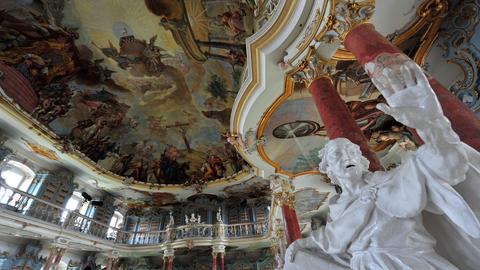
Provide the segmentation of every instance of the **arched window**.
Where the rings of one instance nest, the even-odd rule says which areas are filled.
[[[63,222],[66,218],[69,212],[69,211],[73,211],[78,210],[76,209],[82,210],[83,206],[83,199],[80,192],[75,191],[68,200],[66,206],[65,205],[66,210],[62,213],[61,221]],[[85,214],[83,213],[79,212],[82,214]]]
[[[107,237],[110,238],[115,239],[117,234],[117,230],[112,229],[112,227],[118,229],[120,228],[123,223],[124,216],[119,212],[117,211],[115,211],[111,219],[109,224],[110,228],[108,228],[107,233]]]
[[[31,184],[34,178],[35,174],[30,168],[23,164],[17,161],[11,160],[7,162],[4,170],[2,170],[0,176],[5,180],[6,184],[13,188],[16,188],[22,191],[26,192]]]
[[[17,161],[11,160],[2,166],[5,166],[0,173],[0,177],[4,179],[6,184],[12,189],[7,188],[0,188],[0,203],[4,204],[8,202],[8,205],[15,206],[21,196],[19,193],[15,193],[13,189],[18,189],[24,192],[27,192],[36,174],[27,166]]]

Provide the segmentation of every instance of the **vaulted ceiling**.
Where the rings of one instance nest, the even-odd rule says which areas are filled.
[[[143,182],[163,184],[179,184],[208,181],[230,176],[246,168],[246,164],[224,137],[228,128],[233,101],[241,83],[242,69],[245,63],[245,39],[254,32],[253,8],[242,1],[182,1],[166,0],[120,1],[116,0],[94,1],[73,0],[67,1],[2,1],[0,25],[0,69],[11,76],[22,75],[26,80],[19,77],[17,85],[1,84],[6,93],[15,99],[21,107],[80,155],[115,174]],[[12,89],[22,85],[20,90]]]

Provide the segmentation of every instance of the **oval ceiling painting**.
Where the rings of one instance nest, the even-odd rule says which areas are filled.
[[[149,183],[180,184],[198,180],[211,180],[235,174],[246,164],[222,136],[228,128],[232,105],[240,84],[240,79],[245,59],[245,38],[253,33],[253,9],[245,1],[171,0],[108,0],[96,1],[72,0],[68,1],[7,1],[0,5],[2,39],[0,43],[0,67],[3,72],[16,72],[23,83],[15,92],[3,85],[5,92],[35,118],[62,138],[69,140],[77,150],[99,165],[116,174]]]

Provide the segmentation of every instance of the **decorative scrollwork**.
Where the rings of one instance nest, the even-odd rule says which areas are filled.
[[[282,206],[287,206],[293,209],[294,209],[295,205],[295,197],[293,193],[289,192],[277,192],[273,194],[274,201],[277,205]]]
[[[302,61],[299,67],[299,71],[292,76],[292,77],[295,82],[304,83],[307,88],[315,79],[325,76],[331,77],[336,74],[336,61],[331,60],[327,61],[323,59],[323,58],[315,47],[311,46],[306,58]]]
[[[273,15],[277,9],[279,5],[280,1],[278,0],[267,0],[265,1],[257,1],[260,2],[255,5],[256,7],[254,11],[259,28],[263,27]]]
[[[346,0],[341,0],[336,3],[334,10],[334,15],[328,19],[330,19],[330,28],[325,37],[329,38],[333,37],[343,41],[350,30],[359,25],[366,22],[370,19],[373,14],[375,6],[375,0],[358,1]]]
[[[466,0],[454,6],[449,12],[449,15],[444,22],[442,26],[443,31],[439,33],[439,38],[437,42],[437,46],[443,49],[443,57],[450,63],[458,65],[463,71],[464,77],[456,81],[450,86],[449,90],[455,94],[463,103],[473,111],[477,113],[480,111],[480,80],[478,80],[480,57],[480,50],[475,44],[473,38],[479,27],[477,18],[480,16],[480,0]],[[436,12],[441,8],[446,8],[446,4],[444,0],[433,0],[427,5],[423,6],[421,14],[427,14]]]
[[[290,179],[280,175],[271,175],[270,178],[271,188],[273,192],[273,199],[275,204],[281,206],[285,205],[294,208],[295,202],[294,189],[295,189]]]

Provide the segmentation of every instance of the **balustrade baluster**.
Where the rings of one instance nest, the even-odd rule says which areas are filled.
[[[6,195],[6,189],[4,187],[0,187],[0,203],[2,203]]]
[[[268,234],[268,222],[254,222],[225,225],[217,225],[194,223],[173,228],[171,228],[167,231],[146,231],[134,233],[118,229],[91,219],[77,212],[72,212],[56,205],[19,190],[13,189],[8,189],[0,182],[0,202],[5,206],[10,205],[6,209],[61,226],[66,230],[72,230],[79,231],[84,234],[100,238],[117,243],[135,245],[156,245],[164,243],[167,241],[176,241],[195,238],[208,238],[221,237],[236,238],[258,236],[262,236]],[[61,214],[67,210],[67,214],[62,222]]]
[[[44,221],[47,220],[48,211],[47,207],[49,206],[47,205],[41,204],[42,208],[41,206],[41,210],[40,217],[39,218]]]
[[[50,205],[46,205],[45,211],[46,213],[45,217],[45,221],[46,221],[48,222],[52,213],[51,213],[50,209]]]
[[[31,199],[26,196],[22,196],[20,205],[18,209],[18,212],[24,212],[24,211],[28,204],[30,200]]]
[[[37,218],[39,217],[39,213],[41,210],[39,205],[35,203],[33,208],[31,209],[30,210],[28,214],[30,216]]]
[[[21,201],[23,197],[21,194],[16,193],[14,197],[15,201],[14,200],[14,205],[13,205],[17,212],[18,211],[19,211],[20,206],[21,202]]]
[[[14,196],[12,195],[16,194],[12,191],[11,197],[10,195],[6,204],[6,205],[10,205],[11,201],[13,200]]]

